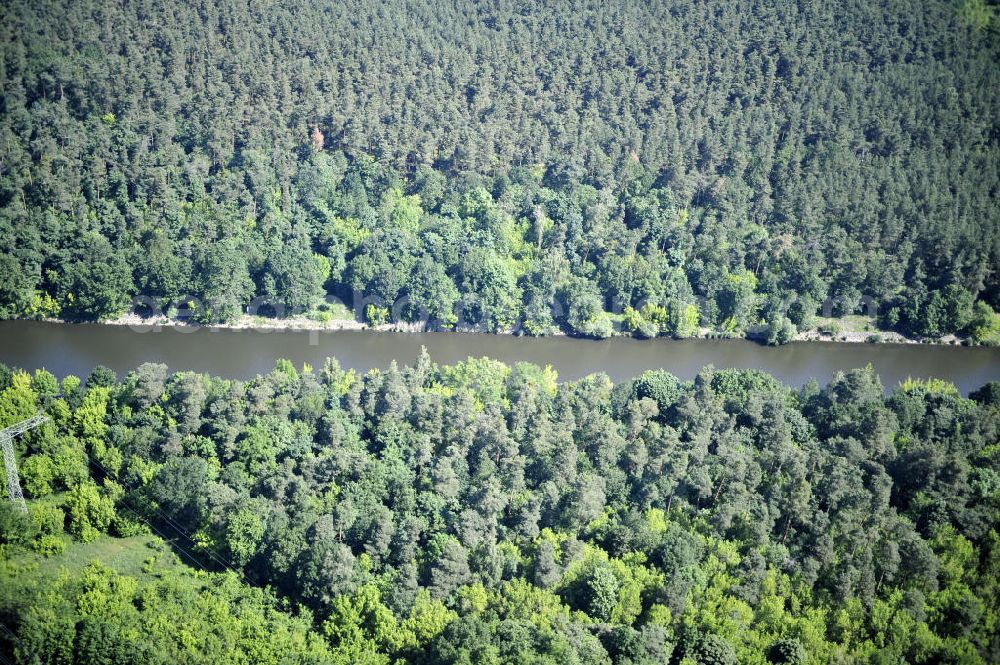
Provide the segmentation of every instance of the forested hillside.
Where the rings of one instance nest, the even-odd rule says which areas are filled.
[[[0,15],[0,317],[106,318],[118,315],[140,294],[172,314],[196,299],[193,315],[201,321],[229,321],[261,297],[267,314],[314,313],[326,294],[351,302],[355,288],[374,300],[363,310],[369,321],[429,319],[438,327],[480,322],[486,329],[607,336],[617,323],[638,335],[690,335],[699,325],[735,334],[764,323],[773,342],[787,339],[832,299],[826,315],[858,314],[869,302],[878,308],[880,326],[923,337],[958,332],[1000,340],[994,309],[1000,307],[1000,78],[996,7],[979,0],[708,2],[373,2],[312,0],[230,2],[11,0]]]
[[[0,502],[0,620],[13,631],[0,636],[0,649],[23,663],[136,662],[229,662],[440,663],[666,663],[674,665],[746,665],[772,663],[994,663],[1000,661],[1000,385],[990,383],[967,399],[943,382],[908,382],[887,395],[869,368],[838,375],[828,387],[791,390],[760,371],[706,369],[690,383],[659,370],[615,386],[602,374],[562,384],[550,369],[478,359],[440,367],[423,354],[413,366],[357,375],[330,360],[319,371],[280,362],[272,372],[243,383],[146,364],[119,380],[106,368],[58,382],[49,372],[0,371],[0,426],[44,410],[52,420],[16,442],[29,517]]]

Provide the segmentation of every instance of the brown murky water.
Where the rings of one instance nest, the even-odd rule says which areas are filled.
[[[74,374],[84,376],[99,363],[123,373],[144,362],[164,362],[173,370],[191,370],[242,379],[270,370],[278,357],[319,367],[327,356],[336,356],[342,365],[364,371],[373,367],[385,367],[394,359],[403,364],[412,362],[424,345],[436,362],[451,363],[472,356],[488,356],[509,363],[521,361],[552,365],[563,379],[575,379],[601,370],[617,381],[630,378],[647,369],[663,368],[686,380],[693,377],[703,366],[759,368],[796,387],[813,378],[824,384],[838,371],[872,364],[888,389],[907,377],[936,377],[952,381],[965,394],[991,380],[1000,380],[1000,349],[919,345],[857,344],[806,342],[771,348],[743,340],[635,340],[622,337],[599,341],[561,337],[533,338],[453,333],[395,333],[360,331],[333,332],[221,330],[198,329],[187,332],[166,328],[158,332],[141,333],[119,326],[8,321],[0,323],[0,363],[27,368],[43,367],[58,375]]]

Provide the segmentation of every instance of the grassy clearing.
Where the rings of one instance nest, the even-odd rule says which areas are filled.
[[[332,303],[322,303],[317,308],[306,315],[309,319],[321,322],[340,321],[354,321],[355,317],[353,310],[348,307],[343,303],[338,302]]]
[[[121,538],[104,535],[89,543],[72,542],[62,553],[47,557],[28,551],[14,555],[7,564],[22,570],[31,570],[39,576],[56,577],[64,571],[76,576],[91,562],[96,561],[122,574],[138,577],[155,577],[164,570],[177,565],[177,557],[161,539],[155,536],[143,535]]]
[[[82,579],[86,567],[95,562],[108,569],[136,580],[141,587],[153,589],[163,584],[178,588],[187,588],[199,594],[213,582],[200,571],[186,566],[164,541],[157,536],[143,535],[121,538],[105,535],[89,543],[72,542],[62,553],[47,557],[28,550],[9,551],[7,559],[0,559],[0,621],[12,623],[36,604],[50,602],[43,600],[61,578],[77,582]],[[4,645],[0,639],[0,652]]]
[[[830,333],[834,334],[849,333],[878,332],[875,317],[863,315],[849,315],[841,317],[825,317],[817,316],[813,318],[812,325],[804,330]]]

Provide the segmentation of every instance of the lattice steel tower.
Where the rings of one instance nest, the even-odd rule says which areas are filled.
[[[0,442],[7,479],[9,498],[21,512],[27,513],[27,509],[20,486],[13,446],[13,438],[38,426],[48,418],[44,415],[39,414],[29,419],[22,421],[0,431]]]

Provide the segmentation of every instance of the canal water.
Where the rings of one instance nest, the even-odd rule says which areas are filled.
[[[301,367],[304,362],[319,367],[327,356],[335,356],[343,366],[365,371],[373,367],[385,367],[395,358],[401,365],[413,362],[423,345],[436,362],[448,364],[471,357],[487,356],[508,363],[523,361],[552,366],[562,379],[574,379],[596,372],[606,372],[615,382],[633,377],[647,369],[663,368],[684,379],[691,379],[703,366],[760,368],[790,385],[801,386],[813,378],[823,384],[838,372],[871,364],[889,389],[908,377],[938,377],[952,382],[965,394],[991,380],[1000,380],[1000,349],[980,347],[802,342],[772,348],[744,340],[687,340],[614,338],[602,341],[562,337],[536,338],[455,333],[399,333],[364,331],[333,331],[327,332],[188,329],[164,328],[157,332],[137,332],[125,326],[8,321],[0,323],[0,363],[29,369],[44,368],[59,376],[74,374],[84,377],[98,363],[123,374],[144,362],[163,362],[173,370],[191,370],[235,378],[248,378],[271,369],[278,358],[286,358]]]

